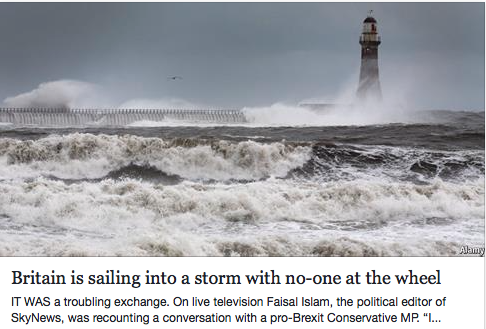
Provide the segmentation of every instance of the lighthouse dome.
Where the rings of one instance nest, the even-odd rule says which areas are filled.
[[[366,17],[366,18],[363,23],[377,23],[375,19],[373,17],[370,16]]]

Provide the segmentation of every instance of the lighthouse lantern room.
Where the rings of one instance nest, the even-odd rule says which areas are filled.
[[[357,94],[359,100],[371,99],[374,100],[381,100],[382,96],[379,78],[378,59],[378,47],[381,43],[381,39],[378,32],[376,19],[372,15],[372,10],[363,22],[363,27],[359,42],[361,46],[361,64],[359,84]]]

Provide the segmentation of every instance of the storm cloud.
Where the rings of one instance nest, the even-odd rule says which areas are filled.
[[[58,104],[63,104],[83,94],[83,87],[97,85],[106,97],[91,98],[90,105],[98,100],[105,105],[133,104],[134,99],[143,100],[144,104],[199,104],[206,106],[230,107],[261,106],[281,102],[297,103],[306,100],[347,101],[345,95],[356,89],[360,60],[359,36],[362,22],[369,9],[373,9],[383,41],[380,47],[380,72],[384,97],[418,108],[469,109],[484,109],[484,3],[172,3],[1,3],[0,8],[0,97],[8,105],[31,99],[62,81],[74,81],[75,88],[59,93]],[[183,79],[169,79],[180,75]]]

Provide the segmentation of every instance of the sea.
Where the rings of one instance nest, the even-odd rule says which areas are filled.
[[[260,123],[252,115],[248,123],[212,124],[193,122],[140,122],[124,126],[87,125],[82,127],[0,124],[0,256],[460,256],[461,246],[484,247],[485,238],[484,175],[485,163],[484,112],[458,111],[426,111],[411,120],[375,123],[326,124],[326,121],[273,124],[269,115]]]

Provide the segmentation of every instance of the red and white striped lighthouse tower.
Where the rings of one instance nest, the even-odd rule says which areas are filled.
[[[363,29],[359,41],[361,48],[361,65],[359,83],[357,94],[358,100],[367,100],[380,101],[382,98],[381,88],[379,79],[378,58],[378,47],[382,41],[378,33],[376,19],[372,15],[372,10],[363,22]]]

